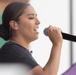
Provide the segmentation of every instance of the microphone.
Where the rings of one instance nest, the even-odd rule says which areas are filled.
[[[76,36],[69,34],[62,32],[61,31],[63,39],[71,41],[76,42]],[[47,28],[45,28],[44,31],[43,31],[46,36],[48,36]]]

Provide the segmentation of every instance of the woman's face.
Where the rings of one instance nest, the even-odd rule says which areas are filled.
[[[24,11],[24,15],[23,13],[19,18],[19,22],[18,23],[19,27],[18,31],[20,35],[21,37],[22,35],[22,38],[30,42],[36,40],[38,37],[39,32],[38,31],[39,25],[40,23],[37,17],[37,15],[33,7],[32,6],[28,6]]]

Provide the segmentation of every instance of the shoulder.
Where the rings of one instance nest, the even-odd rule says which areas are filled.
[[[21,52],[26,53],[30,52],[25,48],[24,48],[17,44],[13,42],[7,42],[2,46],[1,51],[4,52],[10,52],[20,53],[21,55]],[[12,53],[12,54],[13,54],[14,53]]]
[[[10,56],[8,55],[13,56],[14,59],[15,57],[18,58],[24,58],[28,56],[31,56],[30,52],[28,52],[30,51],[25,48],[13,42],[8,42],[6,43],[2,46],[2,47],[0,51],[0,54],[4,55],[5,57],[5,55]]]
[[[9,42],[5,43],[5,45],[1,48],[0,53],[0,62],[12,62],[25,64],[29,66],[31,67],[29,68],[33,68],[38,65],[34,58],[32,56],[30,52],[25,48],[24,48],[21,46],[17,44]]]

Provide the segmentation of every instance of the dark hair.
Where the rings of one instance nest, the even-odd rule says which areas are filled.
[[[19,21],[19,17],[24,13],[24,9],[28,7],[30,4],[27,2],[13,2],[9,4],[5,9],[2,16],[2,24],[0,26],[0,37],[1,37],[5,40],[9,40],[11,36],[11,32],[9,22],[12,20],[17,21],[15,22]]]

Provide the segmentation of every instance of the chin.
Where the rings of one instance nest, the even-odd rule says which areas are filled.
[[[38,39],[38,35],[37,37],[33,38],[32,41],[32,42]]]

